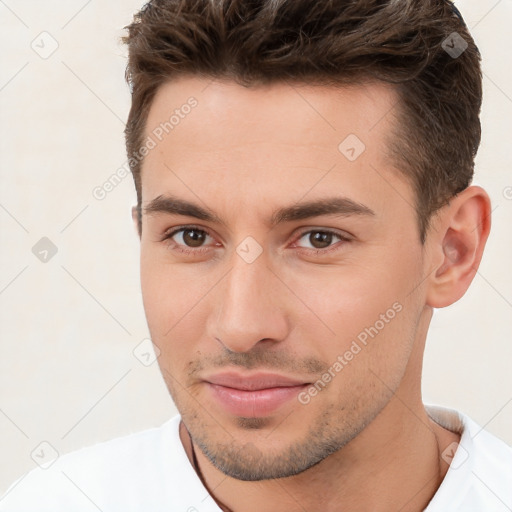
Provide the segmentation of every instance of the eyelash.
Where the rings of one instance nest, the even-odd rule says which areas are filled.
[[[167,242],[168,248],[186,254],[193,254],[197,255],[208,251],[211,247],[200,247],[195,249],[187,248],[174,242],[174,246],[171,247],[172,243],[169,243],[176,234],[190,230],[198,231],[207,235],[213,238],[211,234],[206,229],[191,225],[189,226],[183,226],[167,232],[161,240],[163,242]],[[309,229],[299,234],[296,240],[297,241],[304,237],[306,235],[312,233],[319,233],[332,235],[338,238],[342,242],[351,242],[350,238],[344,236],[338,232],[327,229]],[[305,251],[310,254],[319,255],[324,255],[336,250],[340,250],[336,244],[326,249],[321,249],[299,248],[301,251]]]

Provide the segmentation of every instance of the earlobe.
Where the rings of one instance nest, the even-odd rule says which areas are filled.
[[[427,304],[436,308],[446,307],[460,299],[468,289],[478,269],[490,230],[491,220],[491,208],[489,196],[481,187],[471,186],[454,198],[439,214],[438,223],[440,229],[436,234],[432,251],[436,256],[438,262],[432,271],[428,284],[427,299]]]

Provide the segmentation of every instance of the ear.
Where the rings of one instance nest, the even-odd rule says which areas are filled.
[[[428,243],[430,247],[429,252],[432,256],[432,265],[428,282],[426,303],[432,307],[439,308],[445,307],[457,301],[464,295],[472,281],[478,269],[490,230],[491,222],[491,206],[489,196],[481,187],[471,186],[459,194],[446,206],[441,209],[436,217],[436,226],[430,233]]]
[[[133,221],[136,232],[138,235],[140,239],[141,236],[141,225],[138,212],[139,211],[137,206],[132,206],[131,212],[132,214],[132,221]]]

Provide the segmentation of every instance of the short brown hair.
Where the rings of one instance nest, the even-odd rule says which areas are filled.
[[[141,204],[141,159],[134,158],[142,144],[149,110],[156,92],[163,83],[185,74],[232,80],[245,86],[291,81],[309,84],[343,86],[376,80],[393,84],[400,96],[393,138],[388,142],[389,154],[398,169],[408,177],[415,190],[420,237],[423,243],[432,214],[470,184],[474,170],[474,159],[480,142],[481,130],[479,116],[482,99],[482,78],[479,52],[459,13],[448,0],[154,0],[147,3],[135,17],[124,40],[130,49],[126,77],[132,89],[132,104],[125,132],[128,155],[137,193],[139,220]],[[448,51],[457,44],[464,50],[460,56]]]

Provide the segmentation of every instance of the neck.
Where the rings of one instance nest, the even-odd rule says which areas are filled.
[[[396,511],[413,512],[424,510],[440,485],[448,469],[447,465],[440,456],[443,450],[454,441],[458,442],[458,436],[442,428],[429,418],[422,404],[414,410],[400,401],[396,395],[374,421],[356,438],[340,450],[301,474],[292,477],[255,482],[245,482],[228,477],[214,467],[199,449],[195,447],[199,472],[205,486],[223,510],[235,512],[258,512],[263,509],[278,512],[295,512],[310,510],[338,511],[342,509],[378,512]],[[193,464],[192,443],[183,424],[179,434]]]

